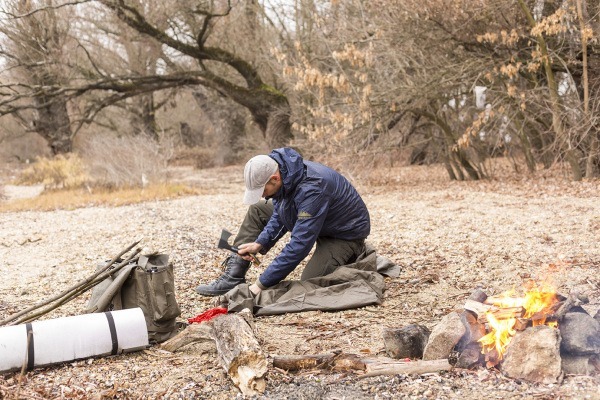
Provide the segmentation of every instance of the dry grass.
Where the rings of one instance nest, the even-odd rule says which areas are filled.
[[[98,206],[117,206],[150,201],[166,200],[189,195],[199,194],[199,190],[180,184],[156,184],[141,188],[123,188],[117,189],[95,188],[80,188],[45,191],[39,197],[15,200],[0,204],[0,212],[31,211],[71,210],[79,208]]]
[[[17,184],[44,184],[46,188],[74,188],[83,186],[90,181],[86,168],[81,158],[75,154],[70,154],[65,156],[59,155],[53,158],[40,157],[31,165],[22,171],[17,180]]]

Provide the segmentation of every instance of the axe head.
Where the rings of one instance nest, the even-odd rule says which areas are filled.
[[[229,250],[236,253],[238,252],[238,248],[233,246],[229,243],[229,239],[232,235],[233,234],[225,229],[223,229],[218,244],[218,248]]]

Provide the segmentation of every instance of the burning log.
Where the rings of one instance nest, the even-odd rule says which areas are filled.
[[[514,327],[515,331],[522,331],[531,326],[532,325],[532,321],[531,319],[523,318],[516,318],[515,324]]]
[[[476,314],[480,323],[486,323],[488,320],[487,316],[489,312],[498,320],[523,317],[525,310],[522,306],[514,307],[499,307],[492,305],[481,303],[474,300],[468,299],[463,308]]]
[[[199,341],[214,340],[220,363],[227,372],[230,378],[246,397],[265,392],[266,384],[264,377],[267,371],[267,360],[251,328],[251,313],[242,311],[241,313],[219,315],[210,320],[197,325],[191,325],[174,337],[162,344],[162,348],[171,351],[175,351],[188,344]]]
[[[489,311],[489,312],[478,317],[478,321],[482,323],[487,323],[489,314],[493,315],[496,320],[503,320],[513,318],[522,318],[526,310],[522,307],[508,307],[504,308],[493,309]]]

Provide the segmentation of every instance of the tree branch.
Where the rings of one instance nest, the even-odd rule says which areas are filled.
[[[249,88],[259,88],[263,83],[256,71],[249,63],[229,52],[219,48],[213,47],[195,47],[175,39],[167,34],[163,31],[158,29],[147,21],[136,8],[125,5],[122,0],[98,0],[107,7],[115,12],[118,18],[134,29],[141,33],[145,34],[174,49],[199,61],[206,60],[211,60],[227,64],[236,70],[245,80]]]

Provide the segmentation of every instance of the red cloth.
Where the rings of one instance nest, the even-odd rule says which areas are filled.
[[[208,310],[200,314],[195,317],[187,319],[189,324],[196,323],[200,323],[206,321],[207,321],[218,315],[227,313],[227,308],[216,307]]]

